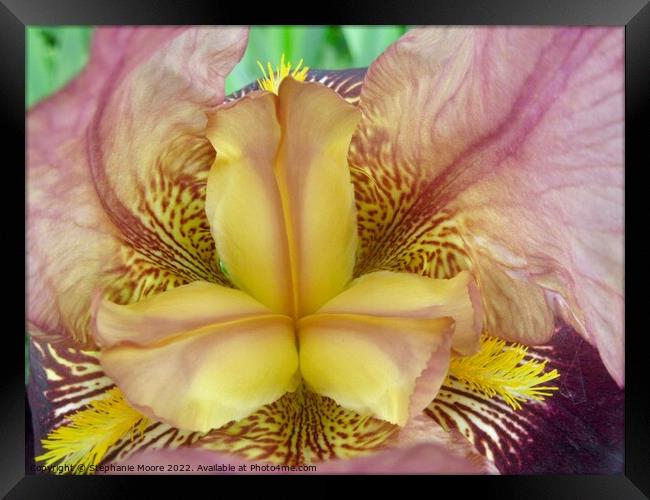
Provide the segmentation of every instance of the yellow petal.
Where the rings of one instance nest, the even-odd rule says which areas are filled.
[[[115,380],[131,405],[150,418],[167,423],[177,428],[203,432],[220,427],[232,420],[241,419],[296,388],[298,381],[298,361],[292,320],[284,316],[270,315],[206,326],[173,339],[146,346],[122,344],[102,352],[101,364],[108,376]]]
[[[208,179],[206,210],[219,253],[233,282],[275,312],[301,317],[314,311],[343,288],[351,278],[357,245],[354,197],[346,156],[352,132],[359,118],[358,111],[328,88],[318,84],[297,82],[287,77],[280,86],[278,97],[269,93],[250,94],[234,104],[219,109],[209,120],[207,135],[218,153]]]
[[[293,313],[293,305],[290,261],[282,207],[273,168],[280,136],[280,128],[276,118],[276,96],[269,93],[246,96],[235,104],[221,109],[209,120],[207,135],[218,153],[208,177],[206,200],[206,211],[218,252],[233,283],[275,312],[289,314]]]
[[[105,372],[120,388],[131,405],[153,420],[161,421],[181,429],[201,432],[221,426],[232,420],[243,418],[295,388],[298,381],[298,362],[293,321],[289,317],[275,314],[241,291],[205,282],[196,282],[157,295],[134,304],[122,306],[105,301],[98,301],[93,332],[95,339],[102,347],[100,362]]]
[[[357,245],[356,214],[354,196],[347,159],[347,152],[353,132],[360,117],[358,110],[344,101],[333,91],[322,85],[297,82],[291,78],[287,78],[280,84],[278,116],[283,133],[276,166],[276,173],[285,207],[287,226],[293,229],[297,278],[298,317],[313,313],[328,300],[340,292],[352,277]]]
[[[309,387],[316,392],[334,399],[339,405],[364,415],[371,415],[401,426],[405,425],[410,415],[420,411],[433,399],[443,381],[448,369],[453,322],[452,318],[426,319],[416,319],[377,317],[349,314],[315,314],[302,319],[299,324],[300,364],[303,377]]]
[[[93,330],[94,339],[103,349],[125,341],[139,345],[147,345],[206,325],[234,320],[255,315],[269,315],[270,311],[242,291],[206,282],[194,282],[128,305],[119,305],[107,300],[96,301]]]
[[[483,316],[478,290],[470,272],[463,271],[451,279],[434,279],[413,274],[384,271],[380,271],[365,275],[351,282],[348,288],[325,304],[318,313],[348,313],[387,317],[430,319],[447,316],[453,318],[455,323],[452,345],[454,350],[464,355],[473,354],[479,350]]]

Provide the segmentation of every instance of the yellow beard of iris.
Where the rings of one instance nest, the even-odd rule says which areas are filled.
[[[310,67],[302,66],[303,61],[302,58],[291,72],[292,64],[285,61],[285,55],[282,54],[279,66],[277,66],[274,72],[270,62],[267,63],[268,75],[263,65],[258,61],[257,63],[263,75],[263,78],[257,80],[259,88],[273,93],[278,94],[280,84],[284,78],[290,76],[297,81],[305,81]]]
[[[446,376],[451,353],[472,354],[478,350],[481,314],[476,290],[469,272],[463,271],[451,280],[436,280],[412,274],[380,271],[352,279],[358,244],[354,194],[346,154],[360,112],[322,84],[303,82],[307,68],[291,70],[282,59],[277,78],[272,73],[259,85],[268,91],[255,92],[221,107],[209,118],[206,134],[217,152],[207,183],[206,211],[218,254],[235,289],[198,281],[123,307],[104,300],[96,306],[94,337],[102,349],[101,364],[132,406],[148,417],[185,430],[206,431],[247,416],[293,390],[303,381],[309,389],[331,398],[345,408],[403,426],[410,416],[429,405]]]

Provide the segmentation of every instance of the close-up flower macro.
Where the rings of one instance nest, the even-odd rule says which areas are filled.
[[[283,27],[193,26],[31,30],[27,42],[43,59],[28,55],[28,83],[36,96],[27,106],[27,390],[32,427],[27,444],[35,471],[49,474],[278,472],[283,473],[622,474],[624,465],[624,28],[615,27]],[[59,57],[76,68],[56,89],[42,87],[57,55],[72,40],[86,48],[86,58]]]

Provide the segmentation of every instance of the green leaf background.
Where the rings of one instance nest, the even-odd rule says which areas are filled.
[[[249,42],[243,58],[226,80],[226,92],[230,93],[261,77],[257,62],[278,64],[281,54],[295,65],[301,58],[309,68],[328,69],[339,69],[367,66],[392,43],[407,31],[407,26],[255,26],[250,29]],[[69,26],[53,27],[31,26],[27,28],[26,89],[26,108],[56,92],[82,70],[87,61],[93,31],[92,27]],[[28,367],[28,344],[26,338],[26,380]]]

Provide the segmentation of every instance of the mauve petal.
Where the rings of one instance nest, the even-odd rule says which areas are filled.
[[[61,90],[31,108],[28,113],[29,131],[34,132],[33,144],[38,152],[43,148],[53,148],[58,142],[70,140],[74,136],[80,136],[96,111],[99,94],[106,84],[106,79],[114,70],[117,65],[131,67],[149,56],[170,40],[189,28],[98,28],[93,38],[89,60],[85,68]],[[35,136],[44,133],[43,137]]]
[[[456,456],[443,446],[431,444],[419,444],[409,448],[396,448],[382,451],[373,456],[363,457],[351,461],[337,460],[326,463],[318,468],[318,472],[325,473],[372,474],[486,474],[485,468],[471,460]]]
[[[104,373],[100,364],[100,352],[81,350],[77,344],[66,338],[54,343],[32,338],[29,351],[30,371],[27,391],[32,417],[32,425],[34,440],[33,456],[38,456],[46,452],[41,442],[49,433],[60,426],[69,424],[72,415],[87,408],[90,403],[106,397],[108,392],[116,388],[114,382]],[[119,462],[131,454],[144,449],[154,449],[162,444],[167,448],[173,449],[194,442],[204,434],[173,428],[161,422],[149,422],[143,432],[134,439],[127,439],[119,441],[109,448],[102,460],[102,464]]]
[[[326,463],[324,467],[329,470],[345,472],[390,473],[465,474],[494,474],[499,472],[493,464],[477,452],[473,446],[457,430],[445,431],[425,414],[421,414],[409,420],[407,425],[386,442],[386,449],[371,456],[358,458],[353,461],[337,460]]]
[[[135,188],[133,177],[146,178],[157,166],[155,162],[145,162],[140,150],[145,142],[157,141],[155,145],[160,153],[172,137],[165,141],[162,135],[169,127],[151,127],[151,121],[161,117],[162,94],[169,111],[182,109],[189,114],[195,113],[194,121],[206,121],[198,97],[213,104],[223,98],[223,76],[241,55],[246,39],[245,31],[231,28],[224,31],[202,28],[100,29],[96,33],[88,66],[80,75],[61,91],[30,110],[27,117],[28,261],[28,319],[30,333],[56,338],[69,336],[82,343],[87,342],[90,305],[93,289],[105,287],[117,279],[125,279],[129,264],[124,259],[125,252],[133,252],[134,245],[115,213],[117,196],[109,194],[113,187],[106,181],[116,175]],[[152,270],[154,277],[145,273],[154,266],[163,243],[157,245],[152,259],[139,257],[141,269],[138,279],[160,282],[165,271]],[[121,160],[131,177],[113,165],[110,173],[96,161],[100,152],[117,154],[118,149],[122,151]],[[116,143],[110,133],[128,126],[135,126],[127,139]],[[158,243],[146,230],[139,233],[140,238]],[[167,112],[165,118],[177,126],[179,117]],[[212,90],[206,85],[211,68],[219,71],[212,74]],[[107,118],[104,108],[110,102],[112,115]],[[160,164],[175,163],[163,157]],[[125,110],[129,96],[134,97]],[[196,158],[189,168],[196,168]]]
[[[92,289],[101,283],[105,271],[116,266],[120,244],[115,230],[103,211],[92,183],[87,157],[86,129],[96,109],[99,95],[108,77],[120,60],[127,56],[133,61],[146,57],[155,48],[177,34],[177,30],[159,30],[151,32],[151,41],[144,46],[145,33],[129,29],[98,29],[94,40],[88,65],[78,76],[61,91],[30,109],[27,116],[28,236],[28,320],[32,334],[71,335],[84,341]]]
[[[102,397],[104,393],[115,387],[114,383],[104,373],[100,366],[98,352],[80,350],[77,344],[67,337],[54,343],[41,339],[31,338],[29,348],[29,377],[27,385],[27,394],[31,411],[34,440],[34,457],[44,453],[42,439],[55,428],[65,423],[72,414],[85,408],[91,401]]]
[[[364,271],[380,268],[409,270],[434,276],[455,274],[461,268],[471,268],[477,276],[485,307],[487,329],[490,334],[530,344],[546,343],[553,334],[555,315],[572,324],[597,347],[610,374],[623,385],[623,130],[623,30],[619,28],[528,28],[466,29],[432,28],[412,31],[387,50],[369,69],[361,94],[362,120],[349,153],[350,164],[374,177],[375,183],[356,175],[360,230],[364,251],[358,267]]]
[[[470,389],[459,381],[447,380],[426,413],[440,424],[458,431],[474,444],[476,451],[489,458],[502,474],[622,474],[624,470],[624,393],[609,375],[596,349],[569,327],[564,325],[559,327],[550,344],[529,348],[527,359],[547,362],[547,370],[557,369],[561,377],[549,383],[560,388],[543,401],[531,401],[523,404],[521,409],[515,410],[498,397],[491,398]]]

